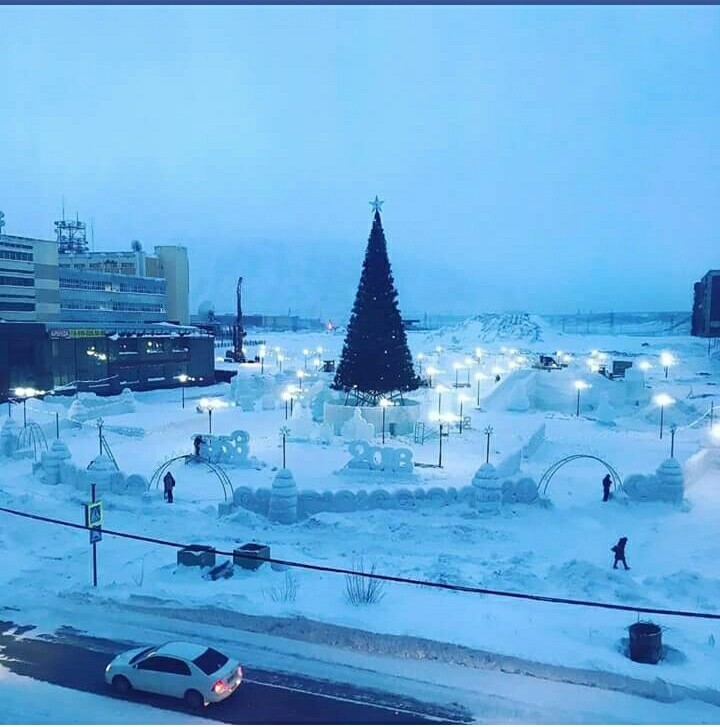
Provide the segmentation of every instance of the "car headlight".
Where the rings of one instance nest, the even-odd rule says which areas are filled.
[[[105,670],[106,673],[111,671],[112,667],[112,664],[108,664]]]

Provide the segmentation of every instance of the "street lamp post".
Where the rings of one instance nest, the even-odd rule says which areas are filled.
[[[439,372],[435,367],[431,366],[426,366],[426,372],[428,376],[428,384],[429,388],[433,388],[433,376]]]
[[[282,354],[278,353],[276,358],[278,367],[279,373],[282,373],[283,367],[284,356]]]
[[[290,432],[289,428],[286,426],[280,427],[280,432],[282,440],[282,465],[283,469],[286,469],[286,439]]]
[[[580,401],[581,391],[585,389],[590,388],[590,385],[586,382],[582,380],[577,380],[573,383],[577,391],[576,408],[576,417],[579,417],[580,413]]]
[[[261,367],[261,375],[264,375],[264,362],[266,354],[266,347],[262,344],[259,349],[259,355]]]
[[[184,373],[182,373],[176,377],[181,384],[182,398],[182,408],[185,409],[185,386],[188,381],[194,380],[193,378]]]
[[[385,445],[386,414],[386,410],[388,406],[392,406],[393,402],[386,398],[382,398],[379,403],[382,410],[382,444]]]
[[[206,398],[202,398],[199,403],[199,411],[207,411],[208,415],[209,434],[212,434],[212,415],[214,410],[228,405],[225,402],[216,398],[210,399]]]
[[[673,425],[670,430],[671,434],[671,442],[670,457],[674,459],[675,437],[677,426]]]
[[[481,380],[485,378],[485,375],[480,372],[475,374],[476,384],[476,406],[479,407],[480,405],[480,384]]]
[[[459,406],[459,433],[462,434],[463,430],[463,419],[464,421],[463,412],[463,403],[469,398],[462,394],[458,396]]]
[[[39,390],[37,390],[31,387],[23,388],[25,387],[19,387],[14,390],[16,396],[22,399],[23,405],[23,428],[27,427],[27,412],[26,405],[27,399],[44,394],[46,392]]]
[[[291,398],[291,396],[289,392],[285,391],[282,395],[282,398],[284,402],[285,408],[285,419],[287,422],[288,418],[288,410],[289,402]]]
[[[299,391],[303,392],[302,391],[303,389],[303,379],[306,373],[302,370],[298,370],[296,374],[297,375],[298,381]]]
[[[462,366],[460,363],[456,362],[453,366],[455,373],[455,382],[454,384],[455,388],[459,388],[459,371]]]
[[[665,351],[661,352],[660,359],[661,364],[664,368],[664,376],[667,380],[670,366],[673,366],[676,362],[675,357],[669,352]]]
[[[304,369],[307,369],[307,365],[308,357],[310,352],[309,349],[305,348],[304,350],[303,348],[304,364]]]
[[[664,410],[666,406],[670,406],[676,402],[672,397],[665,393],[661,393],[655,396],[654,401],[660,408],[660,419],[659,438],[663,439],[664,415]]]
[[[435,387],[438,394],[438,417],[442,417],[442,394],[445,389],[445,387],[439,384]]]
[[[490,445],[490,438],[493,432],[493,426],[488,426],[484,429],[484,433],[486,437],[486,463],[489,463]]]

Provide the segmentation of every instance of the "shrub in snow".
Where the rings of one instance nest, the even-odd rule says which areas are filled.
[[[296,601],[298,588],[298,578],[289,571],[285,571],[282,585],[275,585],[267,590],[267,594],[270,599],[275,602],[286,603],[293,603]]]
[[[372,565],[369,571],[364,568],[364,564],[361,558],[359,563],[352,568],[355,573],[345,575],[345,590],[346,600],[353,605],[371,605],[380,602],[385,595],[384,588],[384,582],[371,577],[376,573],[376,564]]]
[[[297,487],[291,472],[289,469],[280,469],[277,474],[272,484],[270,495],[268,514],[269,519],[280,523],[287,524],[295,523],[298,518],[298,494]]]

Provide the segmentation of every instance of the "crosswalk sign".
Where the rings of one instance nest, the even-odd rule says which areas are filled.
[[[94,544],[102,540],[102,530],[99,528],[93,528],[89,530],[90,544]]]
[[[102,526],[103,520],[103,505],[101,501],[93,502],[86,505],[86,526],[92,528],[98,528]]]

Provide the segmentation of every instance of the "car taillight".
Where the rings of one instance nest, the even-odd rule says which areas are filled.
[[[213,685],[212,689],[216,694],[220,694],[224,692],[227,688],[225,683],[223,680],[219,680]]]

